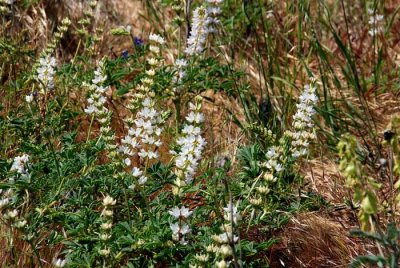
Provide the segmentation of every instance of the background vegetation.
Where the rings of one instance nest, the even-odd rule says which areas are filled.
[[[0,257],[2,267],[345,267],[398,267],[400,257],[399,232],[399,141],[400,129],[398,113],[400,2],[395,0],[325,1],[300,0],[292,1],[231,0],[187,1],[172,0],[64,1],[0,1],[1,22],[0,33]]]

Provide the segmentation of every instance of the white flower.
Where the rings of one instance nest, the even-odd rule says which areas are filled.
[[[188,115],[187,117],[186,115],[186,120],[190,123],[194,123],[199,124],[203,122],[204,121],[204,117],[202,113],[199,113],[191,111]]]
[[[108,256],[110,253],[110,249],[106,248],[104,249],[99,250],[99,254],[103,256]]]
[[[313,85],[306,85],[302,93],[299,98],[300,102],[296,105],[297,109],[296,113],[293,117],[293,124],[294,132],[289,133],[292,138],[292,156],[296,158],[304,155],[309,144],[309,139],[313,138],[312,129],[314,125],[312,117],[315,113],[314,106],[318,100],[316,93],[316,87]],[[284,168],[280,164],[275,167],[278,172]]]
[[[239,238],[236,236],[231,234],[233,233],[230,232],[226,232],[221,234],[218,236],[219,241],[218,242],[222,244],[228,244],[232,242],[235,243],[237,242]]]
[[[184,235],[188,234],[191,230],[189,226],[187,224],[183,224],[180,229],[180,232],[183,236]]]
[[[54,87],[54,78],[55,72],[56,62],[55,58],[50,56],[51,55],[46,55],[39,59],[39,66],[37,70],[37,79],[40,83],[40,85],[43,89],[47,89],[52,90]]]
[[[20,174],[23,175],[27,175],[28,171],[26,168],[27,165],[29,160],[29,155],[25,154],[21,155],[23,156],[19,156],[15,157],[12,165],[10,171],[15,171]]]
[[[112,228],[112,223],[110,222],[106,223],[102,223],[100,227],[100,228],[104,230],[108,230]]]
[[[103,72],[102,67],[102,63],[100,63],[98,67],[95,71],[94,73],[95,75],[94,79],[92,79],[92,83],[96,85],[99,85],[99,88],[98,90],[102,93],[104,93],[105,89],[102,87],[100,85],[106,81],[107,77]]]
[[[209,260],[209,256],[204,254],[196,254],[195,256],[196,260],[200,261],[201,262],[207,262]]]
[[[126,158],[125,157],[124,162],[126,166],[130,166],[131,165],[131,161],[130,158]]]
[[[228,221],[233,221],[233,223],[237,224],[237,221],[240,220],[240,215],[238,212],[238,205],[234,206],[231,202],[229,202],[226,207],[223,208],[224,212],[224,219]]]
[[[368,9],[368,13],[370,16],[368,22],[369,26],[371,27],[369,31],[368,30],[369,35],[373,37],[379,33],[383,32],[384,30],[383,22],[384,18],[384,16],[380,14],[376,13],[376,11],[372,9]]]
[[[108,194],[103,200],[103,204],[105,207],[112,206],[116,204],[116,200],[110,196]]]
[[[158,43],[160,45],[166,44],[165,43],[165,41],[160,35],[156,34],[150,34],[149,39],[151,41]]]
[[[110,113],[106,106],[107,99],[104,95],[108,88],[102,85],[106,80],[107,78],[104,72],[104,62],[100,62],[97,68],[94,73],[95,75],[92,81],[92,85],[89,86],[89,90],[90,94],[87,100],[88,106],[84,109],[85,113],[91,115],[100,122],[100,132],[103,139],[107,142],[106,149],[111,150],[115,150],[116,146],[113,142],[115,138],[112,133],[110,125]],[[130,165],[129,163],[130,159],[127,159],[125,164]]]
[[[27,223],[27,221],[25,220],[21,220],[17,221],[14,225],[16,228],[20,229],[24,227]]]
[[[229,262],[224,261],[226,260],[220,260],[222,261],[217,261],[215,265],[216,265],[217,268],[227,268],[229,266]]]
[[[101,216],[110,217],[114,216],[113,215],[113,211],[112,210],[104,209],[101,214]]]
[[[135,177],[140,177],[143,173],[138,167],[134,167],[132,170],[132,176]]]
[[[169,225],[173,233],[174,234],[178,234],[185,235],[189,233],[191,231],[188,225],[187,224],[183,224],[181,227],[179,224],[180,223],[173,223]]]
[[[6,206],[10,203],[10,199],[8,198],[3,198],[5,199],[0,199],[0,210]]]
[[[178,223],[171,223],[170,225],[170,229],[171,229],[173,234],[179,234],[180,231],[180,227]]]
[[[224,244],[223,246],[222,244],[219,250],[219,253],[223,255],[224,256],[231,256],[233,253],[232,248],[228,245]]]
[[[283,170],[283,168],[282,164],[276,164],[275,167],[274,167],[277,172],[279,172]]]
[[[139,184],[142,185],[146,183],[148,179],[146,176],[141,176],[138,181]]]
[[[136,150],[140,148],[140,151],[137,153],[140,158],[145,159],[154,159],[158,158],[158,154],[153,146],[159,147],[162,143],[159,138],[160,134],[161,136],[162,129],[159,125],[163,123],[160,113],[154,108],[154,101],[149,97],[145,97],[142,102],[142,107],[136,114],[136,118],[132,122],[134,123],[134,127],[130,127],[128,130],[128,134],[120,141],[125,145],[122,147],[120,147],[119,151],[125,154],[129,152],[132,156]]]
[[[18,214],[18,210],[14,209],[15,210],[8,211],[4,216],[5,219],[12,219],[16,218]]]
[[[158,60],[154,58],[149,58],[151,59],[147,59],[148,64],[152,66],[157,66],[159,62]]]
[[[55,267],[59,267],[61,268],[65,266],[67,262],[67,260],[63,259],[58,259],[60,258],[53,260],[53,264]]]
[[[177,59],[175,62],[175,66],[178,68],[182,69],[186,67],[187,67],[187,61],[184,59]]]
[[[206,144],[205,140],[201,136],[201,130],[199,126],[198,126],[202,118],[202,114],[200,112],[200,105],[197,106],[192,104],[190,107],[191,111],[200,120],[193,120],[192,122],[188,121],[193,117],[189,115],[187,119],[189,124],[185,125],[182,131],[182,135],[176,139],[176,143],[180,146],[180,150],[177,152],[172,152],[175,156],[175,167],[180,170],[179,174],[183,174],[185,182],[187,183],[191,183],[195,174],[196,169],[201,159],[201,154]]]
[[[25,100],[27,103],[31,103],[34,99],[34,98],[32,94],[29,94],[25,96]]]
[[[100,234],[100,236],[99,236],[101,240],[105,241],[109,239],[110,239],[111,235],[110,234],[102,233],[104,234]]]
[[[149,50],[154,53],[156,54],[160,53],[160,48],[157,46],[150,45]]]
[[[207,9],[205,9],[203,5],[195,9],[193,13],[190,35],[187,41],[187,46],[184,52],[189,55],[198,55],[203,51],[206,40],[208,36],[209,30],[209,18]]]
[[[187,218],[193,213],[189,209],[183,206],[181,208],[177,207],[174,207],[171,211],[170,209],[169,214],[177,219],[181,217],[186,218]]]

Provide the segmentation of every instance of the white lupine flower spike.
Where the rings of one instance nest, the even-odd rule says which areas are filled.
[[[43,93],[49,90],[53,90],[54,88],[54,79],[56,63],[56,59],[50,55],[46,55],[39,59],[39,66],[37,69],[37,79],[40,83],[41,91]]]
[[[297,111],[293,117],[293,130],[291,133],[287,133],[292,137],[292,156],[296,158],[307,155],[308,151],[309,141],[315,138],[313,131],[314,124],[312,118],[315,113],[314,106],[318,100],[316,93],[316,88],[313,82],[312,84],[305,86],[303,91],[299,98],[300,102],[296,105],[297,107]]]
[[[208,37],[210,20],[209,15],[207,10],[204,6],[200,6],[195,9],[193,13],[190,35],[187,41],[187,46],[185,50],[185,53],[190,56],[199,55],[203,50]]]
[[[195,174],[198,165],[201,159],[202,152],[206,144],[205,139],[201,135],[201,130],[200,125],[204,120],[204,115],[200,112],[201,108],[201,104],[199,99],[196,104],[197,105],[191,103],[189,108],[190,110],[189,114],[186,118],[188,123],[183,127],[181,136],[176,140],[177,146],[178,144],[180,150],[171,152],[175,157],[175,161],[176,173],[179,180],[183,180],[187,184],[191,183]]]

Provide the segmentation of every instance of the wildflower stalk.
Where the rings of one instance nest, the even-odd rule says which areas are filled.
[[[201,125],[205,119],[201,111],[201,97],[197,97],[195,104],[189,103],[189,113],[186,117],[187,123],[183,127],[181,135],[177,138],[176,142],[179,148],[178,150],[170,150],[171,154],[174,155],[175,168],[174,172],[176,176],[175,186],[173,188],[173,193],[176,195],[180,195],[183,187],[189,184],[191,184],[201,157],[202,152],[206,144],[205,140],[201,135]]]
[[[95,72],[95,76],[91,85],[85,85],[89,88],[90,94],[88,100],[87,99],[88,105],[84,112],[91,116],[91,120],[88,132],[87,138],[89,138],[94,118],[100,122],[100,135],[98,141],[101,139],[105,141],[106,145],[106,149],[110,158],[113,159],[116,157],[116,152],[115,137],[113,132],[111,129],[111,114],[105,105],[106,101],[105,93],[108,89],[108,87],[104,87],[104,84],[107,78],[105,71],[105,60],[103,59],[99,64]]]
[[[208,5],[203,5],[195,9],[193,13],[193,17],[191,23],[191,30],[188,36],[184,53],[186,54],[186,58],[180,58],[176,60],[173,67],[175,74],[172,81],[173,85],[173,89],[172,93],[174,97],[176,127],[177,131],[181,125],[181,101],[184,94],[184,81],[186,74],[186,69],[188,65],[188,60],[192,66],[197,58],[204,51],[206,42],[209,34],[216,30],[212,27],[218,23],[216,16],[221,12],[218,6],[223,0],[209,0]],[[179,52],[180,50],[180,38],[179,40]],[[191,3],[185,3],[189,6]]]
[[[259,163],[263,171],[259,177],[254,182],[251,190],[249,194],[249,201],[254,209],[263,211],[260,217],[264,217],[267,213],[269,208],[268,203],[270,190],[274,188],[279,189],[285,185],[281,182],[280,178],[292,170],[295,163],[308,154],[308,148],[311,141],[316,138],[313,129],[314,125],[312,116],[315,114],[314,106],[318,99],[316,93],[316,80],[311,78],[311,83],[305,86],[303,91],[299,97],[299,102],[296,106],[297,110],[293,117],[291,130],[286,131],[283,136],[279,139],[278,144],[274,144],[269,147],[265,156],[266,161]],[[257,126],[252,125],[248,128],[254,129],[267,139],[265,143],[270,144],[275,138],[273,134],[269,131]]]
[[[111,230],[112,227],[113,213],[112,207],[116,204],[116,200],[110,196],[108,194],[103,200],[103,209],[101,213],[101,219],[102,221],[101,226],[101,230],[99,236],[101,243],[102,247],[99,251],[99,255],[103,256],[103,262],[105,263],[107,259],[111,252],[110,248],[107,247],[108,242],[110,239],[112,235]]]
[[[218,235],[214,234],[212,238],[214,242],[206,247],[206,251],[210,254],[214,254],[216,257],[216,261],[215,263],[216,267],[229,267],[232,262],[235,267],[239,267],[237,256],[235,250],[235,246],[239,241],[239,237],[234,234],[234,228],[237,224],[241,217],[238,211],[238,205],[233,205],[231,201],[223,209],[223,214],[224,222],[220,229],[222,233]]]
[[[197,166],[201,158],[202,151],[205,145],[205,141],[201,136],[201,131],[200,126],[204,120],[203,114],[201,112],[201,97],[197,97],[194,104],[190,103],[189,113],[187,117],[186,116],[187,123],[183,128],[181,136],[177,137],[178,150],[171,150],[171,153],[174,155],[176,180],[173,186],[172,191],[175,196],[177,205],[168,213],[174,217],[175,222],[170,224],[173,240],[181,244],[185,245],[188,243],[185,236],[191,232],[188,219],[192,212],[183,205],[179,208],[179,204],[183,203],[183,198],[186,192],[185,191],[187,185],[191,185],[196,171]]]
[[[158,149],[161,145],[160,136],[163,130],[162,125],[164,121],[161,113],[157,110],[156,105],[155,94],[153,90],[154,82],[154,77],[163,60],[161,56],[161,47],[165,42],[163,38],[156,34],[150,34],[150,45],[151,57],[147,60],[149,67],[146,71],[146,75],[141,81],[142,83],[137,86],[136,91],[128,107],[133,115],[125,121],[128,126],[128,133],[121,141],[121,145],[118,150],[124,157],[123,161],[126,167],[132,167],[132,162],[131,158],[136,154],[139,158],[139,163],[144,169],[134,166],[132,170],[132,176],[137,180],[137,184],[143,188],[148,179],[147,174],[147,170],[150,160],[158,158]],[[146,200],[146,197],[143,192],[143,196]]]

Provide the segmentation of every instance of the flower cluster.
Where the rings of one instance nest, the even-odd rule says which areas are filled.
[[[68,18],[64,18],[61,23],[58,27],[54,37],[48,45],[46,49],[41,53],[39,60],[35,65],[36,71],[36,79],[39,83],[40,93],[44,94],[50,91],[54,90],[54,79],[56,64],[56,59],[52,55],[57,45],[67,30],[71,22]],[[31,92],[30,94],[26,95],[25,99],[27,103],[31,103],[34,99],[38,92]]]
[[[14,3],[15,0],[4,0],[0,1],[0,14],[6,14],[12,11],[10,10],[12,9],[10,9]]]
[[[159,67],[161,62],[160,57],[160,48],[166,41],[160,36],[156,34],[149,35],[150,44],[149,49],[154,56],[147,60],[150,67],[146,72],[146,76],[141,81],[142,83],[138,86],[132,102],[129,107],[133,113],[137,112],[135,116],[126,120],[129,126],[127,135],[121,140],[121,144],[119,151],[125,156],[124,160],[125,166],[132,166],[131,158],[137,153],[141,161],[147,164],[149,160],[158,158],[158,154],[157,150],[162,144],[160,137],[163,130],[161,126],[164,121],[161,114],[156,108],[156,103],[153,98],[155,94],[152,89],[157,68]],[[138,179],[138,184],[144,184],[147,180],[146,173],[135,166],[132,171],[132,176]]]
[[[149,39],[149,49],[151,53],[151,57],[147,59],[148,66],[149,66],[145,73],[145,77],[141,79],[141,83],[136,86],[131,102],[127,107],[133,112],[137,111],[141,106],[143,100],[147,97],[151,97],[151,98],[155,96],[154,92],[152,91],[152,87],[154,83],[154,77],[158,69],[161,65],[162,61],[161,54],[161,46],[165,44],[165,40],[160,35],[156,34],[150,34]]]
[[[0,214],[2,218],[16,228],[21,229],[28,223],[22,216],[18,217],[20,213],[17,209],[13,208],[12,202],[15,197],[14,191],[11,188],[6,191],[0,189]],[[23,154],[24,155],[15,157],[12,165],[9,172],[15,172],[19,175],[25,177],[29,175],[27,167],[28,167],[29,155]],[[15,180],[13,176],[9,178],[9,184],[13,184]],[[3,209],[6,212],[2,213]]]
[[[96,22],[96,9],[98,1],[94,0],[89,2],[89,7],[83,13],[84,16],[78,21],[80,27],[76,29],[77,33],[83,38],[88,38],[85,40],[89,41],[85,44],[85,48],[88,55],[93,55],[96,51],[96,44],[99,44],[103,37],[104,28],[100,27]],[[92,26],[95,25],[95,27]]]
[[[173,0],[172,4],[171,2],[172,8],[176,13],[176,16],[174,16],[173,22],[177,25],[179,26],[183,24],[185,20],[184,18],[185,6],[185,2],[180,0]]]
[[[278,173],[282,171],[283,169],[282,161],[281,156],[282,149],[278,146],[273,146],[269,148],[266,154],[267,161],[261,165],[266,168],[272,173]]]
[[[195,9],[193,13],[190,35],[187,41],[187,46],[185,50],[185,53],[190,56],[199,55],[204,49],[205,44],[207,40],[209,29],[210,19],[208,11],[204,6],[200,6]]]
[[[285,162],[283,149],[281,148],[284,146],[278,146],[274,145],[269,148],[265,156],[267,161],[260,163],[260,165],[264,171],[260,177],[261,177],[255,189],[256,190],[253,196],[249,198],[249,202],[253,207],[260,208],[266,201],[268,197],[270,190],[269,186],[275,182],[276,182],[280,172],[282,172],[284,168],[284,162]]]
[[[50,91],[54,89],[54,79],[56,63],[56,59],[53,57],[49,55],[45,55],[39,59],[39,66],[37,70],[37,81],[40,83],[41,93],[46,93],[49,89]]]
[[[204,49],[205,44],[207,40],[209,33],[216,32],[213,26],[219,23],[217,17],[221,12],[219,5],[224,0],[208,0],[209,7],[202,6],[198,7],[194,10],[191,26],[191,29],[189,37],[187,41],[187,46],[185,50],[185,53],[190,56],[199,55]]]
[[[215,254],[217,258],[216,263],[215,262],[216,267],[229,267],[231,261],[235,259],[235,253],[234,255],[235,245],[239,241],[239,237],[234,234],[234,228],[237,224],[241,217],[238,210],[238,203],[236,206],[229,202],[226,207],[223,208],[224,213],[223,214],[225,222],[221,227],[222,234],[217,235],[213,235],[212,237],[215,243],[207,246],[206,251],[211,254]]]
[[[146,161],[158,158],[157,148],[161,146],[160,136],[163,130],[161,126],[163,122],[161,115],[155,108],[155,100],[147,96],[142,103],[142,109],[137,112],[136,118],[133,122],[133,126],[129,127],[128,133],[121,141],[122,144],[119,149],[126,157],[123,162],[128,166],[132,166],[131,157],[137,154],[142,161]],[[144,184],[148,179],[138,167],[134,167],[132,171],[133,177],[137,178],[140,184]]]
[[[285,133],[292,139],[291,146],[291,151],[292,155],[295,159],[299,157],[307,155],[310,140],[316,138],[312,130],[313,130],[314,125],[312,117],[315,113],[314,106],[318,100],[316,93],[316,88],[313,83],[305,86],[303,91],[299,98],[300,102],[296,105],[297,107],[297,111],[293,117],[293,131]]]
[[[64,267],[67,263],[67,261],[68,260],[64,259],[56,258],[58,259],[54,259],[52,263],[55,267],[60,268]]]
[[[173,89],[173,92],[176,93],[180,93],[181,86],[184,78],[186,75],[186,70],[185,72],[188,63],[187,62],[185,59],[177,59],[175,62],[174,66],[175,74],[172,80],[173,84],[175,85]]]
[[[105,93],[109,88],[103,86],[107,78],[105,71],[105,62],[101,61],[98,66],[94,73],[95,75],[92,80],[92,84],[88,85],[89,89],[89,96],[87,100],[88,106],[84,110],[88,115],[92,115],[92,119],[96,119],[100,124],[100,132],[101,136],[106,142],[106,149],[113,152],[116,147],[114,143],[115,137],[110,127],[111,114],[106,106],[107,99],[106,101]]]
[[[382,32],[383,32],[384,28],[383,23],[384,16],[375,12],[377,11],[373,9],[368,9],[368,13],[370,16],[368,22],[368,23],[370,27],[369,32],[368,30],[369,35],[373,37]]]
[[[181,136],[176,141],[179,148],[177,151],[171,150],[171,154],[175,156],[174,160],[175,162],[175,173],[177,177],[176,182],[176,188],[173,193],[178,194],[181,186],[192,182],[198,165],[201,159],[201,155],[206,143],[205,139],[201,135],[201,124],[204,120],[204,116],[201,112],[201,97],[198,97],[195,104],[189,102],[189,107],[190,111],[186,118],[187,123],[183,127]]]
[[[224,1],[222,0],[207,0],[207,1],[209,5],[207,8],[207,11],[209,15],[208,21],[209,19],[209,30],[208,28],[209,33],[214,32],[215,32],[215,28],[212,26],[219,24],[220,22],[218,18],[218,14],[219,16],[221,12],[221,8],[218,6]]]
[[[105,106],[106,100],[104,94],[108,88],[101,86],[106,80],[107,78],[103,71],[104,63],[105,62],[101,62],[95,72],[95,76],[92,80],[92,84],[90,88],[91,92],[89,98],[87,99],[88,105],[86,109],[84,110],[87,114],[96,116],[101,123],[106,123],[108,120],[108,110]]]
[[[15,157],[12,165],[10,171],[14,171],[21,175],[28,175],[28,167],[29,155],[25,154],[21,155],[23,156],[19,156]]]
[[[169,213],[177,222],[169,224],[172,231],[172,236],[173,240],[179,242],[184,245],[188,243],[185,239],[185,235],[186,235],[191,231],[189,225],[186,223],[188,218],[189,218],[192,213],[189,209],[183,206],[181,208],[177,207],[174,207],[171,211],[170,209]]]
[[[314,105],[315,105],[318,99],[316,92],[315,80],[313,78],[310,85],[306,85],[302,93],[299,97],[299,102],[297,105],[297,110],[293,117],[292,127],[292,131],[286,131],[283,136],[279,140],[279,144],[269,147],[265,156],[267,160],[259,164],[263,168],[263,172],[260,176],[260,178],[255,186],[255,193],[249,200],[250,204],[258,208],[262,208],[265,203],[268,199],[268,195],[272,184],[277,181],[282,172],[292,164],[300,157],[306,156],[308,153],[308,148],[311,140],[315,138],[315,135],[313,131],[314,126],[312,117],[315,113]],[[268,209],[265,205],[264,207],[264,213]]]
[[[113,216],[113,212],[112,207],[116,204],[116,200],[110,196],[108,194],[103,200],[103,209],[101,215],[102,222],[100,227],[101,229],[101,233],[100,231],[99,237],[102,242],[103,246],[99,251],[100,255],[107,256],[110,254],[110,249],[106,247],[107,242],[111,237],[112,220]]]
[[[57,28],[56,32],[54,34],[53,38],[49,44],[48,44],[46,49],[42,54],[43,57],[46,53],[48,55],[53,54],[57,46],[64,35],[67,31],[72,22],[71,21],[69,18],[64,18],[61,22],[61,23]]]

